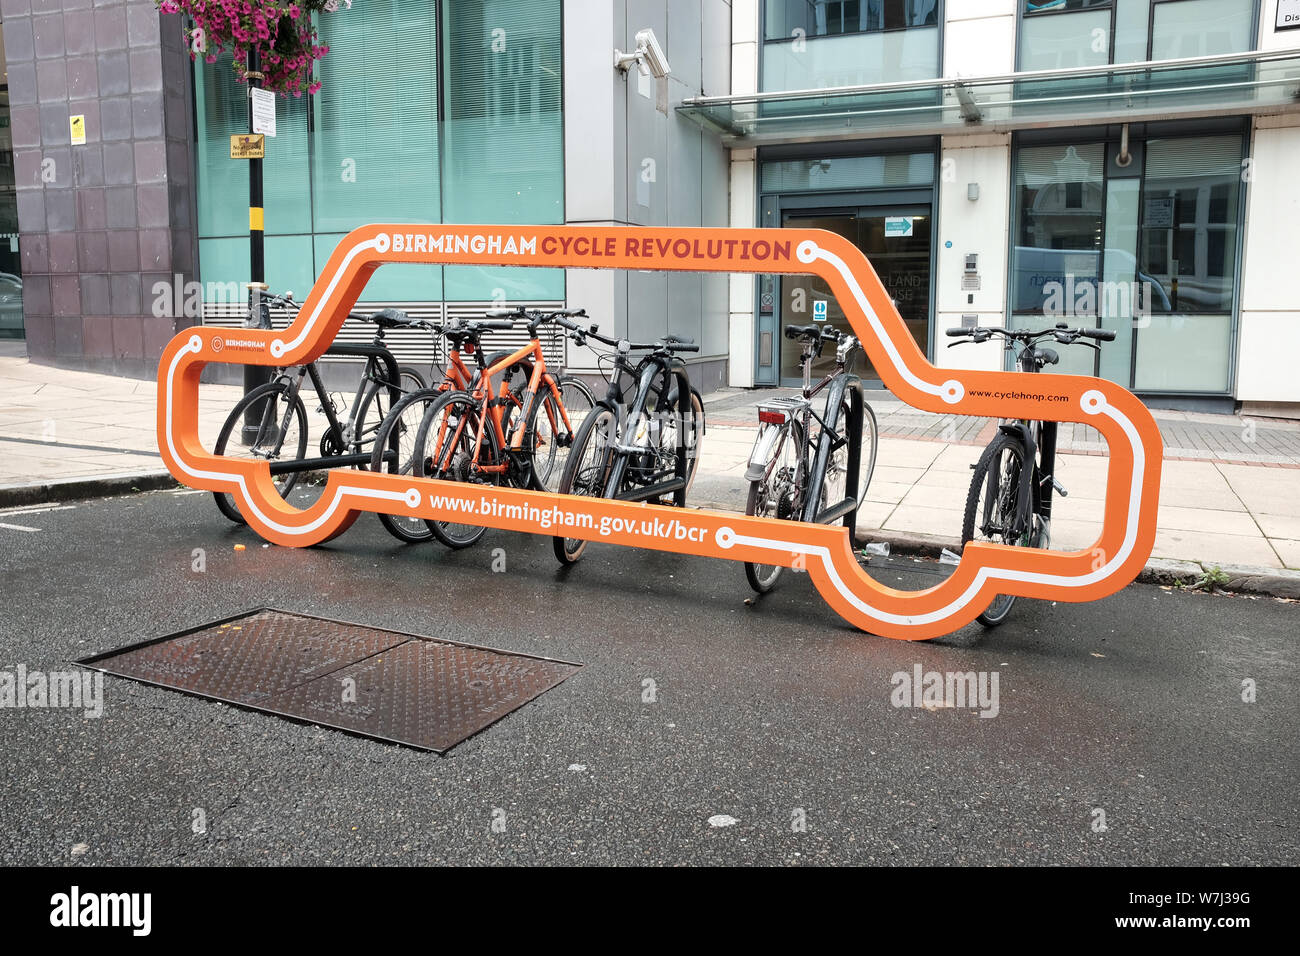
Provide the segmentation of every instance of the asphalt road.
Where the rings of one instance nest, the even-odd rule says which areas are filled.
[[[0,863],[500,863],[1289,864],[1300,862],[1297,799],[1300,606],[1279,601],[1180,593],[1139,585],[1091,606],[1020,601],[1009,624],[991,633],[974,626],[940,642],[908,645],[852,631],[824,606],[805,578],[788,576],[775,593],[753,604],[738,564],[592,545],[579,567],[557,572],[548,540],[493,531],[473,550],[398,545],[368,515],[328,546],[305,551],[270,547],[222,519],[206,494],[157,492],[26,515],[1,515],[0,525],[0,668],[67,668],[66,662],[266,605],[583,663],[577,675],[442,757],[304,725],[114,678],[105,678],[106,711],[98,720],[64,710],[0,710]],[[989,720],[971,709],[892,706],[893,676],[922,670],[998,672],[1000,710]],[[944,567],[894,559],[876,572],[921,587]],[[491,572],[492,549],[505,548],[506,572]],[[194,548],[206,550],[206,572],[191,571]],[[1244,680],[1256,682],[1256,702],[1241,700]],[[196,808],[206,817],[206,833],[191,830]],[[654,681],[655,702],[642,701],[646,680]]]

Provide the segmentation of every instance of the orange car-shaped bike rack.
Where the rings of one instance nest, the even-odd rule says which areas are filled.
[[[364,511],[440,519],[704,556],[806,568],[821,595],[843,618],[867,632],[915,641],[950,633],[974,619],[998,593],[1079,603],[1113,594],[1134,579],[1150,554],[1155,534],[1162,451],[1160,435],[1151,414],[1135,396],[1115,383],[1084,376],[940,369],[929,363],[914,342],[872,267],[856,247],[833,233],[811,230],[543,226],[374,224],[355,229],[338,244],[292,325],[283,330],[192,328],[177,335],[164,350],[159,367],[158,444],[169,471],[187,486],[233,494],[249,526],[268,541],[287,546],[310,546],[340,534]],[[1092,548],[1067,552],[972,542],[947,581],[923,591],[899,591],[873,580],[857,562],[846,527],[459,483],[359,470],[332,469],[320,499],[300,510],[278,496],[266,461],[226,459],[203,448],[197,435],[199,374],[210,361],[283,367],[313,361],[329,346],[375,269],[385,263],[457,264],[816,275],[828,283],[888,390],[910,405],[930,412],[1085,423],[1102,432],[1110,447],[1103,530]]]

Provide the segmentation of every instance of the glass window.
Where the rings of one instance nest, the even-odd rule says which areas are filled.
[[[766,0],[764,23],[765,42],[762,52],[762,90],[775,91],[875,84],[889,81],[932,79],[940,74],[939,51],[938,0],[853,0],[847,3],[824,0]]]
[[[1141,270],[1153,285],[1152,310],[1181,313],[1231,313],[1232,307],[1237,224],[1241,185],[1243,143],[1240,136],[1154,140],[1147,142],[1140,247],[1142,254]]]
[[[1080,313],[1092,318],[1096,311],[1096,290],[1103,239],[1104,177],[1104,150],[1101,144],[1020,148],[1016,157],[1011,293],[1013,314],[1067,317]]]
[[[1112,0],[1024,0],[1024,10],[1026,14],[1041,14],[1072,11],[1112,6]]]
[[[443,165],[445,184],[443,218],[451,223],[563,223],[563,141],[560,26],[562,4],[556,0],[450,0],[444,4],[445,62],[456,66],[445,74]],[[563,298],[563,271],[450,266],[444,271],[447,299],[490,299]]]
[[[1244,52],[1254,48],[1252,33],[1255,0],[1166,0],[1155,3],[1151,25],[1151,59],[1158,60]]]
[[[319,17],[320,39],[331,51],[316,67],[323,89],[312,98],[314,126],[313,200],[316,232],[345,232],[363,224],[380,221],[432,223],[440,222],[437,104],[437,72],[436,11],[432,6],[412,3],[356,3],[345,13]]]
[[[324,88],[316,96],[277,98],[277,137],[268,140],[264,164],[267,280],[274,288],[305,292],[347,230],[369,222],[466,223],[558,223],[563,221],[561,0],[447,0],[441,10],[444,33],[440,47],[438,5],[411,0],[357,4],[344,16],[321,16],[317,27],[330,52],[316,67]],[[204,283],[248,280],[247,202],[248,164],[229,159],[228,136],[247,131],[246,87],[235,82],[227,55],[215,64],[196,63],[197,145],[200,275]],[[564,271],[400,265],[378,269],[363,295],[370,301],[467,300],[556,300],[564,297]]]
[[[1103,344],[1099,359],[1064,348],[1055,371],[1092,373],[1094,360],[1100,375],[1141,391],[1225,393],[1230,385],[1239,217],[1241,213],[1243,136],[1199,134],[1145,140],[1136,145],[1141,164],[1107,177],[1105,143],[1018,147],[1015,152],[1014,213],[1010,290],[1013,324],[1031,324],[1030,316],[1116,330],[1116,341]]]
[[[249,161],[230,159],[229,136],[248,132],[247,87],[234,78],[231,57],[227,52],[211,65],[200,59],[195,64],[196,119],[198,131],[196,161],[199,185],[198,202],[199,237],[248,236]],[[307,98],[276,97],[277,135],[266,139],[267,158],[263,163],[263,191],[267,235],[309,233],[311,229],[310,188],[305,171],[308,167],[307,121]],[[246,265],[240,281],[248,279]]]
[[[787,40],[792,38],[829,36],[937,25],[938,0],[765,0],[764,35],[766,40]]]
[[[1089,9],[1067,16],[1046,16],[1039,14],[1024,17],[1020,25],[1020,71],[1032,71],[1079,68],[1110,63],[1110,44],[1112,14],[1108,3],[1104,9]]]
[[[870,188],[928,186],[934,183],[935,163],[934,153],[904,153],[865,157],[837,157],[763,162],[761,177],[761,189],[766,192],[788,192],[822,190],[854,190]]]

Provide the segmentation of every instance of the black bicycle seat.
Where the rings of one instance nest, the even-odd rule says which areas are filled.
[[[365,319],[384,329],[392,329],[402,327],[410,327],[416,325],[419,320],[414,320],[404,312],[391,308],[384,308],[373,313]]]
[[[1046,347],[1040,347],[1035,349],[1034,356],[1040,367],[1057,364],[1059,361],[1059,354],[1053,349]]]
[[[818,339],[822,336],[822,326],[814,324],[803,326],[798,326],[794,325],[786,326],[784,330],[785,337],[792,340],[801,338]]]

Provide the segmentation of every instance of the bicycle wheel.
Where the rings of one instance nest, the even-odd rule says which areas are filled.
[[[613,449],[618,439],[617,415],[607,406],[602,404],[595,407],[587,416],[577,434],[559,482],[559,493],[592,497],[604,497],[612,462]],[[584,552],[587,542],[582,539],[553,537],[553,549],[557,559],[565,565],[576,563]]]
[[[1013,534],[1022,470],[1025,464],[1026,450],[1019,438],[1000,432],[982,454],[974,470],[965,507],[962,532],[962,546],[973,540],[1028,547],[1032,538],[1032,529],[1027,529],[1019,535]],[[978,618],[987,628],[1004,623],[1016,599],[1013,595],[998,595]]]
[[[302,460],[306,456],[307,436],[307,419],[303,403],[290,384],[285,382],[270,382],[256,388],[238,402],[222,426],[214,450],[215,455],[236,458],[254,458],[270,461]],[[221,512],[234,523],[245,523],[233,496],[225,492],[214,492],[214,499]],[[287,499],[301,473],[289,472],[272,477],[280,497]],[[251,444],[244,444],[243,428],[246,413],[251,413],[257,432]]]
[[[697,390],[692,387],[690,421],[686,435],[687,475],[687,483],[682,495],[688,493],[693,483],[699,461],[705,427],[705,416],[702,398]],[[660,458],[666,462],[674,462],[677,448],[677,423],[680,416],[675,407],[668,415],[660,432]]]
[[[873,473],[878,444],[878,436],[876,418],[870,406],[863,403],[863,419],[858,467],[856,503],[854,509],[843,517],[843,522],[852,535],[856,529],[857,511],[863,501]],[[849,445],[847,441],[829,455],[819,508],[824,508],[844,500],[848,495]],[[846,399],[841,405],[839,421],[841,435],[848,439],[850,404]]]
[[[476,437],[482,424],[479,405],[469,394],[454,391],[445,393],[428,407],[417,431],[412,457],[414,474],[418,477],[429,477],[450,481],[496,484],[500,479],[485,480],[480,472],[473,471]],[[430,519],[426,523],[433,535],[448,547],[460,549],[476,543],[486,531],[485,526]],[[494,429],[490,425],[483,429],[483,438],[479,451],[478,465],[497,465],[503,461]]]
[[[428,384],[421,372],[411,366],[399,366],[399,385],[404,395],[426,388]]]
[[[353,423],[352,440],[348,447],[339,449],[336,454],[370,454],[375,446],[375,441],[389,414],[400,402],[400,396],[397,403],[393,402],[389,385],[381,381],[373,381],[362,399]],[[365,469],[366,465],[356,466]],[[405,381],[405,369],[402,377]],[[406,388],[404,380],[402,388]]]
[[[371,469],[392,474],[416,475],[414,453],[419,427],[428,409],[443,393],[435,389],[421,389],[404,396],[385,419],[372,448]],[[424,518],[378,513],[378,519],[387,531],[401,541],[415,543],[432,540],[435,536]],[[396,458],[384,459],[395,437],[397,447]]]
[[[797,519],[799,515],[799,497],[796,485],[799,456],[804,446],[802,427],[797,420],[791,419],[785,432],[773,446],[762,477],[750,483],[745,514],[751,516]],[[767,565],[745,561],[745,573],[751,588],[761,594],[772,590],[784,569],[782,565]]]
[[[543,381],[539,398],[534,403],[522,446],[528,458],[530,472],[528,485],[537,490],[558,492],[562,474],[583,422],[593,409],[595,402],[591,391],[581,380],[563,375],[555,382],[560,394],[560,403],[568,416],[568,427],[549,386]]]

